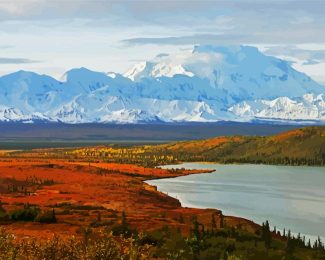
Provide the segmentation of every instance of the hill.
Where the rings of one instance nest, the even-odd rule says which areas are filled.
[[[174,154],[180,160],[191,160],[208,161],[228,163],[254,163],[277,164],[304,165],[325,165],[325,127],[306,127],[271,136],[263,137],[242,136],[230,137],[218,137],[204,140],[185,142],[181,142],[160,146],[166,152]]]
[[[201,140],[184,141],[158,145],[131,146],[111,145],[107,146],[82,148],[65,152],[62,156],[70,154],[71,158],[82,158],[88,160],[100,160],[114,162],[138,164],[149,166],[156,165],[172,164],[182,162],[200,161],[224,163],[245,163],[295,165],[325,165],[325,127],[319,126],[317,127],[305,127],[283,132],[279,134],[267,136],[221,136],[213,138]],[[54,151],[54,153],[58,155],[58,151]]]

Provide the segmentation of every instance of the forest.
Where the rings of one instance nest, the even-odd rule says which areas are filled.
[[[270,136],[226,136],[200,140],[175,142],[159,145],[153,145],[122,147],[117,145],[76,149],[69,151],[65,151],[65,156],[69,156],[72,158],[82,158],[88,160],[100,159],[109,162],[115,162],[132,163],[150,166],[196,161],[214,162],[221,163],[243,163],[266,164],[323,166],[325,163],[325,127],[306,127]]]

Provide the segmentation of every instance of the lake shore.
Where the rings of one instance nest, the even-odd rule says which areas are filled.
[[[194,176],[181,177],[176,179],[169,179],[149,181],[150,184],[157,186],[159,190],[179,200],[184,207],[191,207],[203,209],[208,208],[218,208],[224,211],[224,215],[240,216],[246,219],[250,219],[259,224],[267,220],[270,222],[271,226],[275,226],[282,232],[283,228],[290,229],[296,236],[300,232],[313,241],[317,239],[319,234],[323,240],[325,238],[324,234],[319,232],[320,225],[325,203],[322,199],[317,199],[323,197],[322,188],[320,184],[324,181],[323,167],[262,165],[244,164],[217,164],[195,163],[191,162],[177,165],[168,165],[161,167],[166,169],[171,168],[204,169],[214,170],[219,174],[213,174]],[[300,205],[298,212],[295,205]]]
[[[29,237],[46,238],[57,234],[65,236],[70,235],[78,235],[78,231],[82,226],[86,226],[94,222],[100,211],[102,222],[100,227],[109,226],[119,222],[120,214],[124,211],[131,226],[140,230],[150,230],[161,228],[166,225],[178,229],[185,234],[189,234],[191,227],[191,219],[195,215],[201,223],[208,227],[211,225],[211,219],[213,215],[218,224],[221,220],[221,211],[217,209],[206,209],[184,208],[178,200],[156,190],[154,186],[147,184],[143,181],[211,172],[208,170],[191,170],[171,171],[163,169],[147,168],[139,166],[126,164],[105,163],[68,162],[63,160],[35,159],[31,160],[19,159],[14,160],[6,158],[0,162],[0,175],[3,185],[0,185],[0,200],[6,212],[10,212],[21,207],[26,204],[35,205],[43,211],[55,209],[58,221],[54,224],[43,224],[35,222],[6,222],[5,229],[19,237]],[[261,227],[253,222],[246,219],[230,216],[224,216],[224,220],[227,226],[241,226],[251,232],[257,231]],[[28,186],[28,192],[12,191],[7,190],[8,185],[16,185],[24,186],[28,178],[35,178],[41,183],[47,181],[52,183],[48,185],[42,185]],[[183,222],[178,221],[182,215]]]

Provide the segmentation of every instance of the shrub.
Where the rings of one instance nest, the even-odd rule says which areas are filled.
[[[11,220],[16,221],[34,221],[40,211],[38,207],[33,207],[35,206],[29,207],[31,206],[26,206],[22,209],[19,209],[14,211],[9,214]]]
[[[128,222],[127,221],[126,217],[125,212],[122,212],[121,223],[116,225],[112,228],[113,235],[122,235],[126,237],[130,237],[133,233],[137,233],[135,231],[131,229]]]
[[[54,209],[51,211],[40,212],[35,219],[35,221],[42,223],[56,223],[57,221]]]
[[[6,210],[2,207],[2,204],[0,200],[0,221],[5,221],[9,219],[9,217],[7,213],[6,214]]]

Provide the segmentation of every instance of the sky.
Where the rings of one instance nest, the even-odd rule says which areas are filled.
[[[234,0],[222,1],[188,0],[163,0],[140,1],[134,0],[0,0],[0,76],[19,70],[27,70],[50,75],[58,79],[69,69],[83,67],[98,71],[123,73],[138,62],[151,59],[160,53],[175,53],[181,50],[192,48],[196,44],[231,45],[254,45],[267,54],[290,60],[296,69],[306,73],[316,80],[325,84],[325,1],[321,0],[300,1],[296,0]]]

